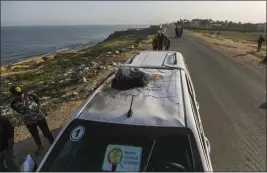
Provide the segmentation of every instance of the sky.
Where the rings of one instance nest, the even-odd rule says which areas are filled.
[[[157,24],[172,22],[182,19],[206,18],[216,20],[225,20],[239,22],[246,22],[259,23],[266,22],[266,1],[1,1],[1,26],[39,26],[62,25],[102,25],[131,24],[135,25],[140,24],[142,25]]]

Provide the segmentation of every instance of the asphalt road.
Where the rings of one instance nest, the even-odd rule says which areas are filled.
[[[189,69],[196,92],[196,96],[200,106],[200,113],[206,136],[209,138],[211,145],[211,157],[214,171],[266,171],[266,110],[260,109],[259,106],[266,101],[266,74],[258,74],[236,62],[231,58],[213,49],[203,42],[199,40],[194,39],[188,35],[184,34],[181,39],[171,38],[171,46],[170,50],[181,52],[185,58]],[[174,36],[173,30],[167,30],[166,34],[170,37]]]

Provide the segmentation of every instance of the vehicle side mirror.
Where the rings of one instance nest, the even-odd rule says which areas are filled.
[[[34,161],[30,155],[27,155],[27,156],[24,161],[22,165],[21,166],[21,172],[32,172],[36,170],[37,169],[37,165]]]

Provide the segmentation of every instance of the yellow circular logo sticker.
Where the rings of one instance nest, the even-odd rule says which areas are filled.
[[[122,150],[119,148],[114,148],[109,152],[108,156],[108,160],[110,164],[115,165],[119,164],[121,162],[123,155]]]
[[[21,88],[20,87],[16,87],[15,89],[17,92],[21,92]]]

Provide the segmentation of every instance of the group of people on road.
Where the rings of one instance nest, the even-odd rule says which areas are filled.
[[[22,120],[38,147],[36,155],[45,149],[41,142],[41,141],[37,127],[39,127],[43,134],[48,140],[51,145],[54,141],[54,138],[49,128],[45,117],[47,114],[45,110],[41,108],[39,100],[34,94],[25,94],[20,86],[13,86],[9,89],[13,97],[13,101],[11,103],[11,108],[19,114]],[[14,127],[8,118],[8,117],[0,115],[0,172],[12,171],[10,172],[20,171],[15,156],[13,152],[14,138]]]
[[[167,37],[169,36],[167,36],[162,33],[158,33],[154,38],[152,42],[152,46],[154,51],[162,51],[163,49],[163,47],[165,47],[165,51],[168,51],[170,47],[170,39]]]

